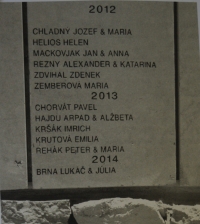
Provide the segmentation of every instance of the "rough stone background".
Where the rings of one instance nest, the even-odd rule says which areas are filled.
[[[200,224],[200,205],[191,206],[185,205],[171,205],[165,204],[161,201],[151,201],[143,199],[121,198],[108,198],[110,199],[105,199],[89,201],[73,205],[70,209],[70,204],[69,200],[43,201],[16,201],[2,200],[2,224]]]
[[[71,213],[69,202],[69,200],[60,200],[58,201],[2,201],[2,224],[8,223],[9,224],[64,224],[68,223],[68,220]]]
[[[82,203],[72,206],[72,212],[78,224],[115,224],[178,224],[200,224],[200,205],[191,206],[175,205],[168,205],[161,202],[150,201],[141,199],[121,198],[113,198],[111,199],[105,199],[93,201],[86,202]]]

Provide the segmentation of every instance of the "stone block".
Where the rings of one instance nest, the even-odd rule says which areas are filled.
[[[47,201],[5,201],[5,200],[1,202],[2,208],[2,224],[7,224],[5,223],[12,224],[67,224],[68,222],[69,217],[71,213],[69,202],[69,200]]]

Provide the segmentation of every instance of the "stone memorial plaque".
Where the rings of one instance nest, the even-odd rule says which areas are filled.
[[[27,188],[27,173],[26,150],[26,139],[25,116],[25,101],[24,78],[24,72],[23,39],[22,14],[22,3],[8,3],[10,4],[0,3],[0,47],[1,51],[0,58],[1,73],[0,80],[1,85],[0,89],[1,105],[0,116],[1,120],[0,141],[0,162],[1,166],[0,173],[0,190]]]
[[[144,2],[66,2],[54,3],[28,3],[30,85],[31,103],[32,160],[33,188],[69,188],[92,187],[170,185],[175,183],[176,176],[175,153],[175,90],[174,43],[174,20],[172,3]]]
[[[200,160],[199,162],[200,152],[199,148],[200,146],[200,140],[199,136],[200,128],[200,83],[199,78],[200,70],[199,49],[198,32],[197,7],[196,3],[178,3],[178,17],[179,25],[178,29],[180,33],[178,40],[179,44],[179,68],[180,90],[179,88],[180,96],[180,181],[181,185],[192,186],[200,186],[200,179],[199,175],[200,171]]]

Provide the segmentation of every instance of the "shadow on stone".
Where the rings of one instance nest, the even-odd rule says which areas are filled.
[[[75,219],[73,215],[74,214],[71,214],[68,221],[68,224],[78,224]]]

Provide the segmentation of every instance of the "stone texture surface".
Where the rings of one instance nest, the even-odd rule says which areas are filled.
[[[174,205],[170,208],[172,208],[171,217],[171,223],[184,224],[199,224],[200,222],[200,205],[190,206],[178,205]]]
[[[75,218],[79,224],[112,224],[110,223],[125,224],[133,223],[142,224],[163,224],[164,221],[160,214],[158,210],[159,206],[156,202],[152,202],[145,200],[126,198],[127,199],[119,198],[112,199],[106,199],[95,201],[91,201],[72,206],[72,211]]]
[[[200,224],[200,205],[189,206],[187,205],[171,205],[165,204],[161,201],[151,201],[143,199],[121,198],[111,198],[105,199],[89,201],[74,205],[70,208],[69,200],[39,201],[10,201],[2,200],[2,224],[74,224],[76,223],[81,224]],[[75,219],[69,219],[71,212]]]
[[[12,224],[67,224],[68,222],[69,217],[71,213],[69,202],[68,200],[61,200],[57,201],[2,201],[2,224],[7,224],[5,223]]]
[[[1,104],[0,115],[0,162],[1,166],[0,173],[0,190],[19,189],[26,188],[27,186],[26,138],[25,117],[25,101],[24,78],[24,67],[23,44],[22,12],[22,3],[0,3],[0,100]]]
[[[200,144],[200,140],[199,136],[200,132],[200,77],[200,63],[199,52],[198,33],[197,10],[196,3],[178,3],[178,19],[179,23],[178,27],[179,33],[178,39],[179,45],[179,56],[178,54],[179,62],[179,76],[180,84],[179,82],[180,108],[180,175],[180,181],[181,185],[188,186],[200,186],[200,175],[199,177],[200,169],[200,152],[199,148]]]
[[[72,206],[72,212],[78,224],[114,224],[112,223],[121,224],[164,224],[200,224],[200,205],[191,206],[179,205],[168,205],[161,202],[150,201],[142,199],[120,198],[113,198],[111,199],[104,199],[95,201],[91,201],[82,203]]]

